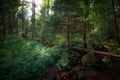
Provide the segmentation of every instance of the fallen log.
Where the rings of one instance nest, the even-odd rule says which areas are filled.
[[[39,42],[43,44],[52,45],[59,45],[59,44],[55,42],[51,42],[43,40],[36,40]]]
[[[73,50],[80,52],[83,51],[88,52],[92,52],[96,54],[107,56],[109,56],[115,58],[119,58],[120,60],[120,55],[115,54],[108,52],[98,51],[86,49],[77,47],[72,47],[72,51]]]
[[[119,58],[120,60],[120,55],[115,54],[108,52],[98,51],[86,49],[78,47],[72,47],[71,45],[71,49],[79,52],[83,51],[88,53],[89,52],[93,52],[93,53],[105,56],[108,56],[114,58]],[[44,44],[53,45],[60,45],[60,44],[59,44],[55,42],[50,42],[43,40],[36,40],[39,42]],[[62,44],[61,43],[61,48],[62,47],[68,47],[68,45]]]

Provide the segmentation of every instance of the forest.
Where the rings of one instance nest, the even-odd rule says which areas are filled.
[[[0,0],[0,80],[120,80],[120,0]]]

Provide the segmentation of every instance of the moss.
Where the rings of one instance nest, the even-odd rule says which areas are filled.
[[[83,66],[87,66],[85,65],[96,62],[97,60],[94,54],[95,53],[87,53],[89,54],[85,54],[82,58],[82,60],[81,58]]]
[[[120,48],[116,48],[113,52],[115,54],[120,54]]]

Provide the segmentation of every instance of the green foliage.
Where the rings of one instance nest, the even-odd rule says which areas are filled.
[[[60,68],[62,70],[66,70],[70,69],[70,64],[69,66],[70,62],[70,57],[72,56],[67,53],[69,52],[62,52],[61,57],[61,58],[58,62],[57,64]]]
[[[46,20],[45,21],[45,25],[49,27],[55,27],[53,28],[57,27],[60,27],[61,23],[65,22],[64,21],[64,17],[60,15],[56,14],[48,16]]]
[[[90,63],[86,65],[86,67],[94,69],[103,69],[103,64],[100,64],[96,62],[92,62],[94,63]]]
[[[13,13],[17,11],[18,6],[20,6],[20,1],[18,0],[2,0],[3,4],[4,5],[1,5],[5,12]]]
[[[15,36],[8,36],[4,42],[0,44],[3,44],[3,46],[0,51],[2,55],[2,58],[0,60],[0,71],[1,71],[0,75],[0,79],[3,80],[30,80],[37,79],[42,80],[42,76],[46,71],[49,66],[54,65],[58,63],[59,65],[63,65],[64,62],[66,66],[66,62],[68,62],[67,57],[67,56],[62,57],[61,55],[60,57],[60,53],[62,53],[62,48],[61,48],[58,46],[50,47],[44,46],[41,44],[35,41],[31,41],[25,40],[23,38]],[[59,59],[63,58],[62,59],[62,60]]]
[[[120,54],[120,48],[115,48],[117,49],[114,49],[113,53]]]

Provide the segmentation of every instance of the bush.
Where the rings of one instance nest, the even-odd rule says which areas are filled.
[[[2,58],[0,60],[0,72],[1,70],[0,76],[0,80],[30,80],[37,79],[42,80],[42,76],[47,70],[47,69],[50,65],[54,65],[57,64],[62,57],[61,58],[60,54],[62,51],[62,49],[58,46],[50,47],[44,46],[41,44],[35,41],[30,41],[22,39],[24,38],[14,36],[10,36],[6,38],[6,40],[2,43],[1,44],[3,45],[1,50],[0,51],[2,55]]]

